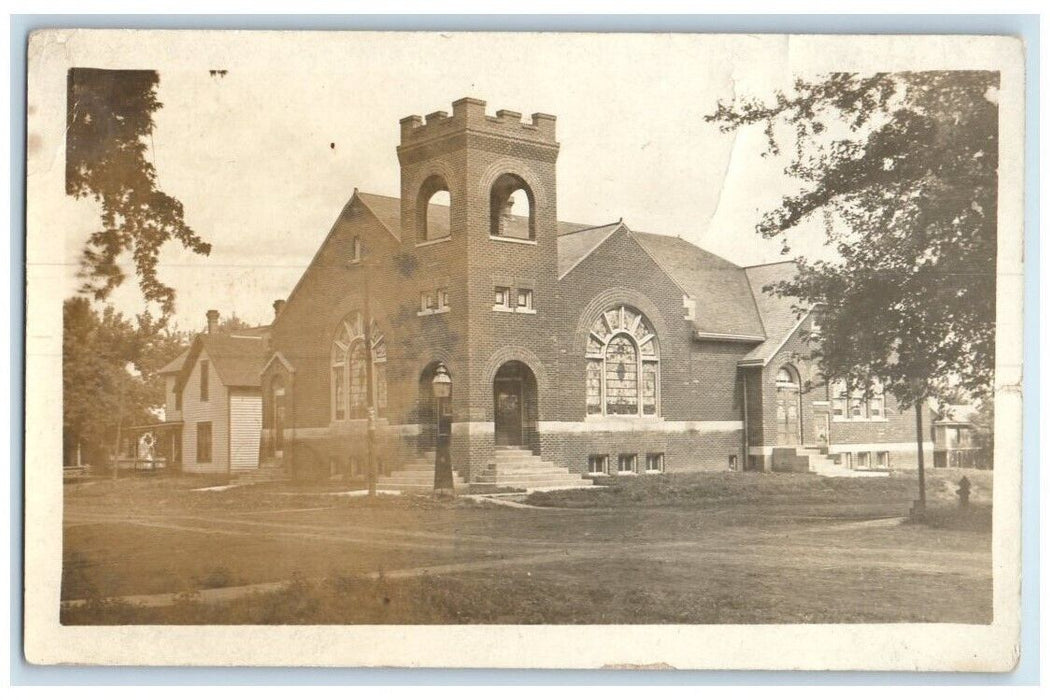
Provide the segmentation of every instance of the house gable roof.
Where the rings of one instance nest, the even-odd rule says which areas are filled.
[[[261,336],[214,334],[203,333],[197,335],[184,357],[177,382],[180,389],[184,386],[194,366],[201,355],[206,354],[221,382],[227,387],[260,387],[260,373],[266,358],[266,344]]]
[[[169,374],[177,374],[181,371],[190,352],[189,347],[183,351],[171,361],[158,370],[158,374],[164,375]]]

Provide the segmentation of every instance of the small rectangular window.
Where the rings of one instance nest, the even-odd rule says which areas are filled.
[[[506,287],[495,287],[494,304],[494,308],[503,309],[510,309],[510,288]]]
[[[182,391],[177,386],[174,391],[174,407],[176,411],[182,411]]]
[[[449,309],[448,294],[447,288],[439,288],[436,293],[437,297],[437,310],[441,311],[445,311]]]
[[[209,401],[209,364],[207,360],[202,360],[200,363],[200,401]]]
[[[876,453],[876,466],[880,469],[889,469],[889,453],[885,451]]]
[[[360,262],[361,258],[361,244],[359,236],[354,236],[352,240],[351,253],[352,253],[351,262]]]
[[[842,453],[842,466],[848,469],[853,469],[853,453]]]
[[[197,463],[210,463],[212,460],[212,422],[197,422]]]
[[[533,310],[533,294],[532,290],[526,289],[517,289],[517,295],[516,308],[523,310]]]
[[[866,452],[857,453],[856,466],[857,469],[870,469],[870,453]]]
[[[433,311],[434,305],[434,295],[431,291],[420,292],[420,313],[429,313]]]
[[[637,473],[637,455],[624,453],[619,455],[618,462],[618,473]]]
[[[592,474],[608,474],[608,455],[589,455],[588,460],[588,471]]]
[[[664,472],[664,453],[648,453],[646,456],[646,472]],[[735,455],[730,456],[730,468],[735,470]]]

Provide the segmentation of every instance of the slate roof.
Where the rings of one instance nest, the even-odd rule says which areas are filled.
[[[796,297],[780,297],[763,291],[763,286],[793,277],[797,269],[796,264],[792,261],[781,262],[744,268],[759,313],[765,329],[766,341],[751,350],[745,357],[740,360],[740,364],[765,364],[772,358],[801,321],[791,307],[802,304]]]
[[[218,334],[203,334],[199,336],[208,355],[219,377],[225,386],[260,386],[260,375],[266,356],[266,344],[261,337],[230,336]]]
[[[401,203],[399,198],[357,191],[356,196],[363,205],[370,210],[389,232],[399,240],[401,239]],[[449,218],[447,206],[434,204],[429,210],[428,231],[430,238],[439,238],[449,235]],[[528,217],[515,215],[509,219],[507,235],[513,237],[527,238]],[[585,224],[558,222],[558,235],[582,229],[593,228]]]
[[[190,351],[189,347],[181,352],[178,356],[159,370],[158,369],[158,374],[176,374],[180,372]]]
[[[592,252],[623,224],[619,222],[595,227],[559,222],[559,227],[557,244],[558,258],[558,273],[559,279],[564,276]]]
[[[757,342],[766,337],[761,319],[752,297],[749,283],[743,268],[677,237],[636,232],[630,234],[680,288],[695,300],[696,308],[694,324],[700,334],[753,339]]]
[[[771,296],[761,291],[764,285],[794,275],[794,263],[788,262],[744,268],[677,237],[630,231],[622,221],[598,226],[565,222],[557,222],[558,274],[561,278],[590,255],[621,227],[649,254],[656,263],[696,303],[695,324],[697,335],[759,343],[740,361],[745,364],[764,364],[782,345],[800,321],[791,309],[796,300]],[[354,191],[356,196],[395,238],[401,239],[401,211],[399,198]],[[447,233],[447,214],[441,212],[448,207],[437,205],[427,226],[435,238]],[[512,231],[523,232],[528,224],[527,217],[513,216],[509,225]]]
[[[202,351],[206,352],[213,368],[224,385],[230,387],[261,387],[260,374],[266,359],[266,343],[263,337],[249,333],[255,329],[251,329],[243,335],[216,334],[202,333],[197,335],[190,347],[161,370],[170,372],[178,362],[179,384],[184,384]]]

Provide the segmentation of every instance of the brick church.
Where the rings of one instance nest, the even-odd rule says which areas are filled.
[[[915,464],[914,420],[878,391],[849,397],[840,385],[823,383],[806,357],[819,315],[795,313],[792,300],[768,295],[762,287],[793,274],[792,262],[744,268],[675,237],[633,231],[623,220],[596,226],[558,221],[555,116],[537,113],[524,123],[518,113],[502,110],[489,117],[483,101],[464,97],[445,112],[403,118],[397,154],[401,169],[400,199],[355,191],[287,300],[278,302],[261,380],[263,398],[262,461],[303,478],[364,474],[369,411],[374,411],[375,453],[382,485],[424,484],[432,476],[436,418],[432,381],[437,370],[451,377],[451,453],[457,481],[503,485],[578,484],[588,475],[709,470],[874,471]]]

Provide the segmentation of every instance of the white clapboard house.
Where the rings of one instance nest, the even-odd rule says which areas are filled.
[[[188,349],[161,370],[166,380],[165,424],[173,450],[171,463],[190,473],[225,473],[236,476],[258,469],[262,420],[260,374],[266,352],[268,326],[225,333],[218,332],[218,311],[208,311],[208,332],[198,334]]]

